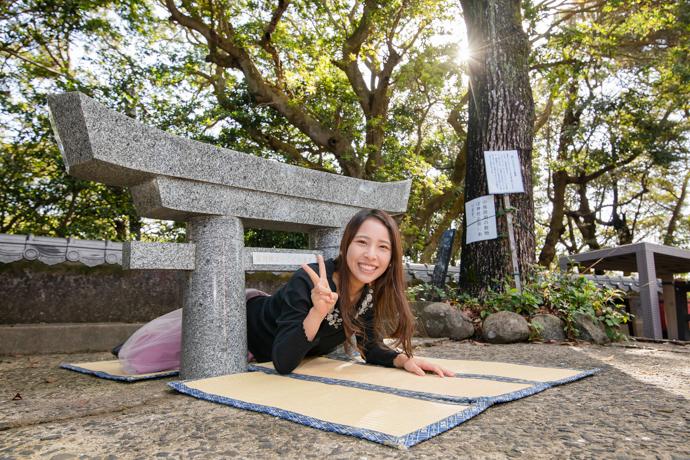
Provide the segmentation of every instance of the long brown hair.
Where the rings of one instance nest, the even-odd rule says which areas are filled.
[[[363,222],[372,217],[381,222],[388,230],[391,243],[391,259],[389,267],[373,284],[374,327],[377,341],[389,336],[395,340],[394,347],[401,347],[406,356],[412,356],[412,346],[411,341],[414,330],[414,318],[405,294],[406,286],[402,261],[402,245],[399,229],[394,219],[384,211],[373,209],[365,209],[360,211],[351,218],[346,227],[340,245],[339,254],[335,261],[335,268],[339,275],[338,295],[345,336],[349,339],[353,334],[367,339],[360,318],[356,318],[356,303],[351,301],[349,294],[349,281],[352,274],[346,262],[348,249]],[[348,349],[350,343],[347,339],[344,346]],[[360,352],[364,351],[358,346]]]

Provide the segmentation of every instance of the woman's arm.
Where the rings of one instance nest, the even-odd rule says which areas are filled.
[[[306,317],[303,322],[303,327],[305,335],[308,341],[311,342],[313,341],[319,329],[321,324],[325,318],[327,314],[324,314],[317,309],[312,307],[309,311]]]
[[[368,309],[361,318],[364,328],[364,337],[357,336],[358,344],[362,347],[364,356],[367,363],[389,367],[396,367],[394,361],[399,354],[397,351],[391,349],[382,342],[381,338],[377,336],[374,325],[374,313],[373,309]]]
[[[383,344],[381,339],[376,336],[374,324],[374,315],[373,308],[365,313],[362,318],[365,328],[366,339],[362,344],[362,339],[358,337],[358,341],[363,345],[366,362],[383,366],[400,368],[417,375],[423,376],[427,371],[435,373],[441,377],[448,376],[450,377],[456,375],[451,371],[419,358],[408,356],[406,354],[395,351]]]
[[[276,319],[276,329],[271,352],[271,359],[277,372],[283,374],[289,373],[293,371],[312,347],[318,344],[319,338],[315,337],[316,331],[311,337],[307,337],[304,323],[307,319],[312,306],[309,295],[311,288],[308,278],[304,272],[298,270],[286,286],[282,294],[282,302],[279,315]]]
[[[321,274],[328,287],[325,265],[322,257],[318,255],[319,263],[319,276],[308,266],[303,266],[303,270],[297,271],[286,287],[284,294],[284,303],[280,315],[276,320],[277,330],[273,343],[273,347],[271,357],[275,368],[278,373],[284,374],[292,372],[312,348],[318,344],[319,340],[317,333],[324,318],[333,308],[337,299],[337,294],[330,291],[330,286],[327,293],[321,281]],[[312,275],[316,277],[318,283],[314,283]]]

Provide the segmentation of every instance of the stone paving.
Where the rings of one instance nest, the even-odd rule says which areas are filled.
[[[110,358],[107,353],[0,357],[0,459],[44,458],[53,460],[84,459],[175,458],[332,458],[336,459],[421,458],[468,458],[472,459],[539,458],[690,459],[690,345],[641,343],[628,345],[550,344],[491,345],[443,340],[428,342],[418,348],[418,354],[442,358],[491,360],[559,367],[604,369],[599,375],[548,390],[528,398],[496,406],[452,430],[404,451],[345,436],[324,432],[265,415],[218,405],[177,394],[165,386],[169,379],[128,384],[106,381],[57,368],[61,361],[79,362]]]

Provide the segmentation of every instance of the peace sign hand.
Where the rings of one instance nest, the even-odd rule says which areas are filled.
[[[317,255],[317,259],[319,268],[319,272],[318,276],[307,264],[302,264],[301,266],[310,278],[314,285],[311,294],[311,299],[315,310],[325,318],[333,309],[338,299],[338,293],[332,292],[328,282],[324,260],[321,255]]]

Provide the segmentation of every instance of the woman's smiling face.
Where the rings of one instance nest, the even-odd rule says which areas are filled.
[[[389,232],[386,226],[376,218],[368,218],[360,226],[347,249],[346,260],[351,275],[350,284],[352,291],[357,291],[367,284],[372,283],[386,271],[391,261],[391,242]]]

